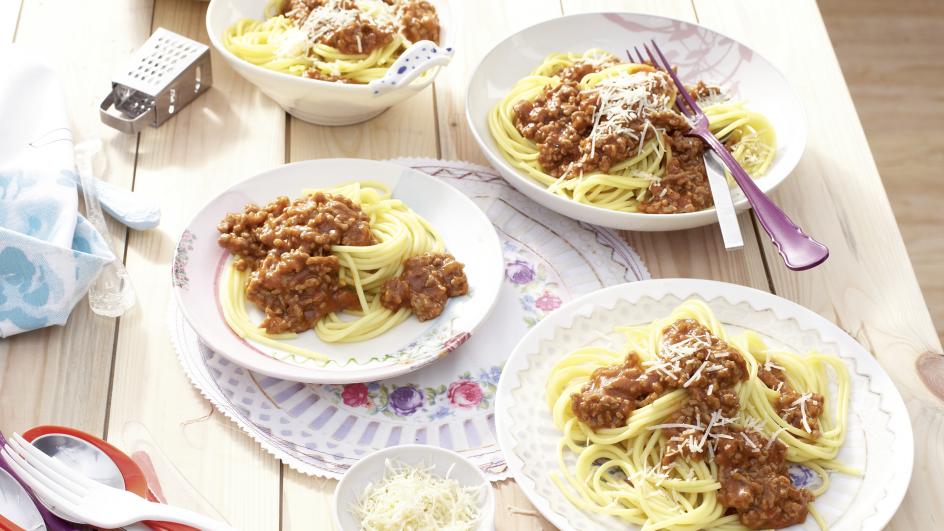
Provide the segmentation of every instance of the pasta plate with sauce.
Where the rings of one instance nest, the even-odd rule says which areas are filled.
[[[285,380],[324,383],[343,383],[373,381],[415,371],[449,354],[469,339],[494,307],[505,271],[501,247],[493,225],[479,207],[459,190],[430,176],[393,163],[353,159],[320,159],[282,166],[240,182],[211,200],[193,219],[179,241],[173,267],[174,293],[186,320],[207,346],[244,368]]]
[[[582,53],[556,53],[548,55],[530,75],[520,80],[489,114],[488,128],[505,160],[551,192],[581,203],[611,210],[655,214],[671,214],[701,211],[713,205],[704,159],[707,149],[701,139],[685,136],[691,126],[675,105],[677,91],[669,75],[649,65],[626,62],[603,50],[594,48]],[[730,99],[721,88],[700,82],[688,88],[709,119],[709,127],[753,177],[764,176],[776,153],[776,135],[772,124],[761,114],[750,110],[745,102]]]
[[[769,294],[741,286],[702,280],[670,279],[643,281],[606,288],[567,304],[536,326],[520,342],[506,364],[496,397],[496,434],[515,480],[542,515],[563,530],[627,529],[689,531],[704,529],[880,530],[893,515],[907,488],[913,461],[910,421],[898,391],[868,352],[837,327],[807,309]]]

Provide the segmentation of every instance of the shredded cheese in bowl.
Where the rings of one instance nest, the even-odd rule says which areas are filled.
[[[472,487],[462,485],[450,477],[452,466],[444,477],[434,474],[432,465],[413,466],[385,458],[385,472],[381,481],[370,483],[352,506],[351,513],[360,523],[360,528],[365,531],[386,531],[390,530],[419,531],[435,530],[464,531],[476,529],[480,513],[479,506],[483,491],[488,485]]]

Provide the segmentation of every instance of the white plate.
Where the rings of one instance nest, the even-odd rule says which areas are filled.
[[[495,440],[494,396],[501,369],[511,351],[531,326],[565,302],[607,286],[649,277],[636,253],[612,230],[577,222],[548,210],[521,195],[491,169],[467,163],[422,159],[397,159],[396,163],[411,167],[450,184],[474,200],[493,222],[503,245],[505,276],[496,307],[473,337],[445,359],[413,373],[386,380],[342,385],[309,385],[257,375],[227,360],[201,343],[174,303],[170,316],[171,337],[187,375],[207,399],[270,452],[292,468],[307,474],[339,478],[358,460],[376,450],[405,443],[429,444],[452,450],[479,466],[492,482],[509,477],[505,460]]]
[[[239,365],[272,377],[301,382],[338,383],[360,382],[388,378],[414,371],[435,361],[464,343],[488,314],[496,301],[504,273],[501,245],[490,221],[472,201],[454,188],[422,173],[392,163],[353,159],[321,159],[286,165],[245,180],[211,200],[193,219],[179,241],[173,264],[174,294],[189,323],[210,347]],[[229,328],[220,311],[217,294],[220,272],[229,255],[217,243],[217,224],[229,212],[241,211],[246,203],[266,204],[280,194],[299,198],[304,188],[325,188],[356,180],[381,182],[391,189],[393,197],[401,200],[434,226],[443,237],[448,251],[464,264],[470,287],[469,295],[450,299],[442,316],[422,323],[413,316],[377,338],[355,343],[333,344],[321,342],[312,331],[284,342],[328,355],[329,361],[314,360],[241,339]]]
[[[683,81],[693,82],[697,80],[718,84],[736,97],[747,101],[749,108],[765,115],[776,129],[778,146],[776,156],[767,173],[755,181],[762,190],[768,193],[781,183],[796,166],[805,148],[807,133],[806,117],[801,102],[784,77],[771,63],[746,46],[724,35],[696,24],[663,17],[628,13],[587,13],[556,18],[527,28],[503,40],[486,55],[472,75],[467,93],[466,116],[476,140],[490,162],[513,185],[523,193],[546,207],[573,218],[607,227],[645,231],[664,231],[686,229],[715,223],[717,219],[714,208],[692,213],[670,214],[650,214],[619,212],[579,203],[552,193],[510,165],[499,150],[487,126],[487,115],[521,78],[526,77],[549,54],[555,52],[582,52],[592,48],[602,48],[625,58],[625,49],[655,39],[671,62],[676,65]],[[734,189],[732,195],[736,209],[743,210],[750,206],[740,189]]]
[[[801,352],[815,348],[824,353],[838,355],[848,366],[852,383],[847,437],[837,459],[864,472],[861,477],[832,473],[828,490],[813,503],[832,531],[880,530],[894,514],[907,489],[913,465],[913,436],[909,417],[899,392],[874,358],[852,338],[824,318],[799,305],[770,294],[741,286],[705,280],[672,279],[643,281],[604,289],[568,304],[536,325],[514,350],[503,372],[496,395],[496,420],[498,440],[515,480],[539,511],[562,530],[639,529],[623,521],[582,511],[570,503],[550,480],[549,474],[558,469],[556,449],[560,434],[553,423],[546,404],[544,387],[551,368],[557,361],[576,348],[613,340],[619,346],[614,325],[644,324],[665,316],[688,297],[706,301],[725,328],[736,333],[744,329],[754,329],[770,344]],[[818,527],[811,518],[790,530],[818,531]],[[805,487],[812,476],[798,473],[793,482]]]
[[[479,499],[480,518],[475,529],[479,531],[490,531],[494,529],[494,519],[495,505],[494,494],[489,482],[480,469],[457,453],[440,448],[421,445],[405,445],[381,450],[370,455],[361,460],[349,470],[336,487],[334,498],[334,520],[336,527],[343,531],[355,531],[359,529],[359,524],[349,510],[370,483],[382,480],[384,473],[386,459],[391,459],[410,465],[424,465],[433,467],[432,473],[444,477],[448,474],[463,486],[482,488],[482,494]]]

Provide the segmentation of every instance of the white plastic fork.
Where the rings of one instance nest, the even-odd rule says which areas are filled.
[[[113,529],[143,521],[162,521],[183,524],[207,531],[234,531],[232,527],[197,513],[182,508],[150,502],[132,493],[100,484],[77,473],[33,446],[18,434],[14,433],[0,453],[14,471],[51,510],[67,519],[105,529]]]

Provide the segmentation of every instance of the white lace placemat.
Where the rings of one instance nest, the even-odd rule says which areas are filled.
[[[494,481],[508,477],[506,462],[496,443],[493,406],[496,387],[505,360],[524,333],[547,314],[569,300],[605,286],[650,278],[635,251],[616,232],[571,220],[539,206],[511,187],[493,170],[469,163],[423,159],[399,159],[393,161],[445,180],[471,197],[493,222],[502,242],[506,275],[495,309],[474,336],[443,360],[411,374],[389,380],[342,385],[308,385],[255,374],[226,360],[203,344],[173,302],[169,314],[170,332],[182,365],[194,385],[218,409],[284,463],[303,473],[339,479],[360,457],[387,446],[410,443],[429,444],[451,449],[472,460]]]

